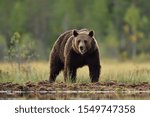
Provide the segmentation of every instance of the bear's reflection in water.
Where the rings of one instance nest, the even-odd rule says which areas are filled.
[[[0,99],[4,99],[5,100],[10,99],[29,100],[31,99],[36,100],[88,100],[86,99],[93,100],[121,100],[119,99],[124,100],[135,100],[133,99],[141,100],[145,100],[150,99],[150,92],[137,92],[123,93],[119,92],[121,93],[108,92],[104,93],[105,92],[99,93],[83,92],[77,93],[79,92],[60,93],[46,93],[42,92],[34,93],[9,93],[3,92],[1,93],[0,94]]]

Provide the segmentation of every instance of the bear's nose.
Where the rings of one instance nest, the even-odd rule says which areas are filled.
[[[80,50],[82,51],[83,50],[83,46],[80,46]]]

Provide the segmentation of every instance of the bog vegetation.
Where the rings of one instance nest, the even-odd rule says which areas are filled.
[[[102,73],[100,81],[107,81],[114,80],[118,82],[136,83],[137,82],[150,82],[150,62],[149,64],[150,56],[150,32],[149,34],[150,26],[150,13],[148,12],[150,7],[150,1],[144,0],[81,0],[37,0],[0,0],[0,71],[0,82],[11,82],[24,83],[28,81],[36,82],[48,79],[49,71],[49,66],[48,59],[50,50],[55,41],[60,34],[65,31],[69,29],[75,29],[86,28],[95,30],[96,38],[100,47],[100,49],[102,60]],[[79,70],[80,71],[77,78],[77,82],[89,82],[88,73],[88,68],[84,67],[83,69]],[[63,81],[63,77],[61,73],[57,78],[57,82]],[[113,59],[117,61],[111,60]]]
[[[121,83],[126,83],[133,84],[143,82],[150,82],[150,67],[148,63],[139,63],[127,62],[121,63],[123,62],[109,61],[107,60],[102,63],[102,74],[100,80],[100,82],[106,82],[115,81]],[[23,84],[30,81],[31,82],[38,82],[46,80],[48,80],[49,70],[49,66],[48,62],[33,62],[29,63],[21,64],[19,68],[16,63],[12,63],[10,66],[10,63],[0,63],[0,82],[10,82]],[[90,83],[90,81],[88,73],[88,69],[89,68],[85,67],[78,70],[79,71],[77,77],[77,83]],[[62,72],[57,78],[56,82],[62,82],[64,81]]]

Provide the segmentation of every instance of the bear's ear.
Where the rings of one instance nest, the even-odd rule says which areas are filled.
[[[88,35],[91,37],[95,36],[94,35],[94,31],[90,31]]]
[[[78,36],[78,34],[77,30],[73,30],[73,36],[76,37]]]

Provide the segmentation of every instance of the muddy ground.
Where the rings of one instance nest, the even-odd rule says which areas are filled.
[[[75,84],[67,83],[62,83],[64,82],[56,83],[50,83],[47,81],[41,81],[43,82],[34,83],[28,82],[23,85],[9,82],[5,83],[0,83],[0,99],[150,99],[150,83],[146,82],[145,82],[134,84],[119,83],[115,81],[106,82],[88,83],[73,83]]]

